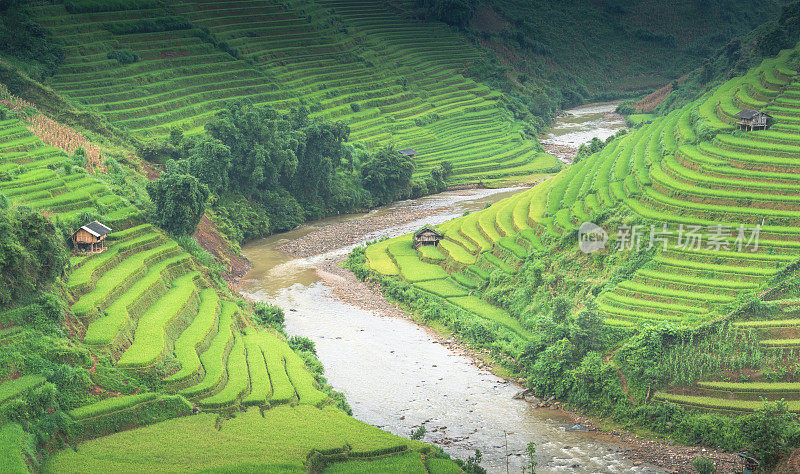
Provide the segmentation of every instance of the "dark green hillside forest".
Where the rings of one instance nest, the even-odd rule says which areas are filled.
[[[644,90],[658,88],[694,70],[732,39],[746,35],[765,22],[771,23],[779,17],[781,2],[679,0],[596,1],[574,0],[558,2],[501,0],[475,2],[465,1],[420,1],[420,16],[450,22],[487,52],[484,58],[471,66],[469,74],[509,94],[509,107],[516,115],[544,127],[556,111],[582,103],[638,95]],[[446,6],[471,14],[442,16],[436,13]]]

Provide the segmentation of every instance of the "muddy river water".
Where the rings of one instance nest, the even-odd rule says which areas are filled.
[[[344,259],[353,245],[303,258],[295,258],[277,249],[281,245],[324,228],[367,216],[374,217],[407,208],[409,213],[423,211],[426,218],[376,231],[366,230],[361,241],[407,233],[426,223],[440,223],[469,211],[478,210],[520,189],[454,191],[399,203],[364,214],[332,218],[311,223],[289,232],[251,242],[242,250],[254,267],[240,282],[240,291],[246,296],[280,305],[286,312],[287,333],[305,336],[314,341],[330,385],[345,394],[356,418],[402,436],[408,436],[412,429],[424,423],[427,429],[424,441],[436,444],[452,455],[464,459],[480,449],[483,454],[482,466],[490,472],[521,472],[526,459],[524,446],[531,441],[537,443],[538,472],[664,472],[648,465],[634,466],[620,455],[620,446],[587,432],[570,430],[572,419],[559,411],[532,408],[526,401],[512,398],[524,387],[503,380],[473,364],[472,360],[408,319],[389,316],[349,304],[338,298],[331,287],[321,281],[316,269],[320,264]],[[601,107],[588,118],[602,125],[606,110]]]

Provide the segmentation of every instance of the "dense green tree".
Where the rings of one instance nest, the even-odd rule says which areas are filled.
[[[248,101],[236,101],[217,114],[216,118],[206,125],[206,129],[210,136],[230,148],[231,157],[230,180],[233,186],[247,195],[258,195],[259,192],[277,189],[281,183],[290,180],[297,170],[298,162],[296,153],[300,143],[301,133],[293,128],[288,116],[271,107],[255,107]]]
[[[364,187],[372,194],[377,203],[381,204],[393,201],[409,195],[412,174],[415,167],[413,161],[390,148],[385,148],[376,152],[364,165],[361,170]]]
[[[63,273],[68,260],[68,255],[60,236],[52,222],[40,214],[24,207],[17,208],[0,206],[0,308],[6,307],[13,302],[26,302],[37,295]]]
[[[792,448],[791,440],[797,437],[800,430],[800,426],[795,419],[794,415],[788,411],[786,403],[782,401],[765,403],[763,407],[748,415],[744,416],[737,420],[737,424],[746,440],[750,443],[759,457],[765,470],[774,467],[778,460]]]
[[[153,222],[174,235],[185,235],[193,233],[205,210],[206,202],[210,194],[207,186],[199,182],[197,178],[191,175],[183,174],[174,171],[168,167],[168,171],[155,181],[148,183],[147,190],[155,207],[153,214]]]
[[[4,0],[0,4],[0,50],[9,55],[19,60],[26,72],[37,80],[41,80],[54,74],[65,58],[65,52],[59,43],[51,36],[47,30],[35,21],[29,11],[25,2]]]
[[[473,0],[419,0],[419,4],[426,14],[428,16],[452,25],[459,26],[463,26],[467,24],[473,16],[475,6]]]
[[[227,190],[230,184],[229,176],[232,164],[231,149],[219,140],[212,138],[201,142],[193,149],[189,161],[188,171],[203,183],[208,186],[210,190],[218,194]]]

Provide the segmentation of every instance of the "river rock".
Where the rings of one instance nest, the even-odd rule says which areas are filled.
[[[575,424],[566,429],[568,430],[566,431],[589,431],[587,430],[589,429],[584,426],[579,424]]]

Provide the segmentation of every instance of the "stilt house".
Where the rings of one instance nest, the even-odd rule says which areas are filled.
[[[413,238],[413,247],[416,249],[424,245],[431,245],[436,246],[444,237],[444,235],[432,226],[427,225],[414,233]]]
[[[110,228],[97,221],[93,221],[74,232],[71,239],[73,243],[75,253],[98,253],[103,252],[106,248],[104,244],[104,240],[111,231]]]
[[[743,130],[749,131],[758,130],[766,130],[768,127],[769,119],[772,117],[768,114],[760,111],[749,109],[745,109],[734,116],[738,119],[738,127]]]

